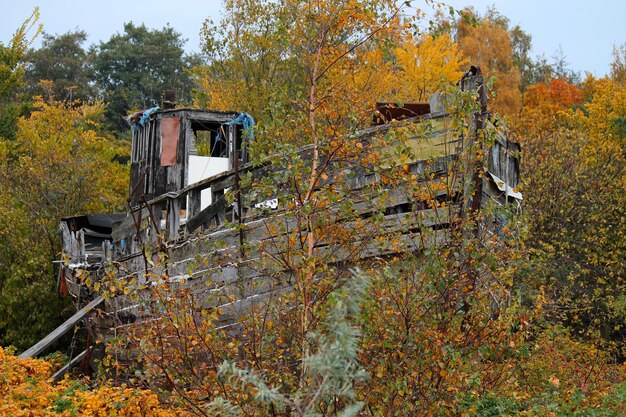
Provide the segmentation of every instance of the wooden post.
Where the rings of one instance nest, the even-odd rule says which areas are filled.
[[[242,222],[242,202],[240,185],[239,168],[239,150],[237,150],[235,145],[234,160],[234,165],[235,193],[237,206],[236,209],[238,222],[239,246],[239,251],[241,259],[245,258],[244,241]]]
[[[224,189],[213,191],[213,188],[211,191],[212,196],[211,201],[212,201],[212,205],[219,200],[223,200],[224,198]],[[222,209],[216,213],[215,218],[216,226],[218,226],[226,221],[225,209],[224,208]]]
[[[201,208],[201,194],[202,190],[199,188],[194,188],[188,191],[188,196],[187,219],[188,220],[194,217],[200,212]]]
[[[160,228],[160,224],[162,216],[163,208],[164,203],[160,203],[150,206],[146,205],[147,210],[149,211],[150,219],[150,240],[153,244],[158,241],[158,236],[161,232]]]
[[[168,216],[167,220],[168,240],[171,241],[175,240],[178,236],[178,232],[180,225],[180,212],[179,214],[180,203],[178,198],[168,198]]]
[[[476,144],[478,156],[475,162],[473,177],[474,189],[471,206],[471,213],[475,213],[479,211],[482,197],[484,166],[484,139],[485,119],[487,116],[487,99],[486,90],[480,68],[477,68],[475,78],[478,89],[480,108],[480,113],[475,116],[475,126]]]

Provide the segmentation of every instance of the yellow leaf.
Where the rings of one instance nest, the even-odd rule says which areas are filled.
[[[560,381],[556,376],[552,375],[549,379],[550,383],[552,383],[555,387],[559,387],[560,383]]]

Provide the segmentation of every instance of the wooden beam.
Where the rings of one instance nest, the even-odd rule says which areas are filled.
[[[179,214],[180,206],[179,198],[169,199],[167,224],[168,240],[172,241],[178,239],[178,233],[180,225],[180,212]]]
[[[195,216],[188,220],[186,224],[186,232],[190,233],[192,232],[203,224],[206,223],[214,217],[224,213],[226,205],[226,201],[223,195],[217,199],[213,203],[201,211]]]
[[[192,218],[196,216],[201,210],[201,189],[190,189],[188,195],[187,210],[187,214],[188,218]]]
[[[70,362],[57,371],[51,378],[55,381],[59,381],[63,376],[66,373],[74,367],[81,361],[85,358],[86,355],[89,348],[88,348],[73,358],[72,358]]]
[[[36,356],[47,348],[62,336],[69,331],[81,320],[93,310],[100,306],[104,301],[103,296],[99,296],[92,301],[67,320],[56,329],[30,348],[20,354],[18,358],[27,358]]]

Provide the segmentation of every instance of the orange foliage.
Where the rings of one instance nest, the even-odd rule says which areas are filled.
[[[468,65],[468,60],[463,57],[458,47],[446,33],[436,37],[427,34],[415,39],[409,35],[394,49],[392,60],[394,64],[386,86],[386,90],[377,99],[385,96],[385,100],[405,102],[410,101],[428,101],[430,94],[440,91],[457,82],[463,76],[463,70]]]
[[[49,379],[52,373],[52,365],[46,361],[35,359],[21,359],[12,355],[0,347],[0,396],[0,415],[16,417],[57,416],[68,416],[105,417],[111,416],[140,417],[155,417],[184,416],[182,412],[161,405],[156,394],[150,391],[121,387],[102,386],[92,390],[85,384],[67,378],[56,385]]]
[[[480,66],[486,81],[494,76],[493,90],[494,94],[492,108],[496,111],[509,117],[515,116],[519,111],[522,103],[520,90],[521,78],[519,69],[514,66],[510,34],[507,27],[498,21],[498,16],[489,15],[479,21],[478,26],[473,26],[463,20],[459,21],[457,31],[457,40],[459,47],[472,65]]]
[[[582,92],[578,87],[562,79],[555,79],[548,83],[539,83],[529,87],[524,96],[524,106],[522,114],[518,121],[520,132],[526,132],[537,129],[547,129],[560,119],[561,123],[566,116],[567,111],[573,107],[582,103]]]
[[[524,98],[524,105],[534,107],[547,106],[561,109],[570,107],[576,104],[580,104],[582,100],[582,93],[576,86],[562,79],[556,79],[548,83],[539,83],[532,86],[528,89]]]

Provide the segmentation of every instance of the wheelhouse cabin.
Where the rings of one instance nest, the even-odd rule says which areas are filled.
[[[170,110],[147,110],[136,116],[137,121],[132,124],[132,143],[130,177],[130,204],[133,209],[159,196],[172,192],[176,192],[190,185],[215,175],[232,170],[237,166],[247,163],[247,150],[241,145],[245,138],[243,126],[251,120],[248,115],[232,112],[208,111],[196,109],[172,109]],[[212,196],[206,190],[202,193],[200,206],[202,210],[212,203]],[[188,202],[184,202],[181,209],[185,210]]]

